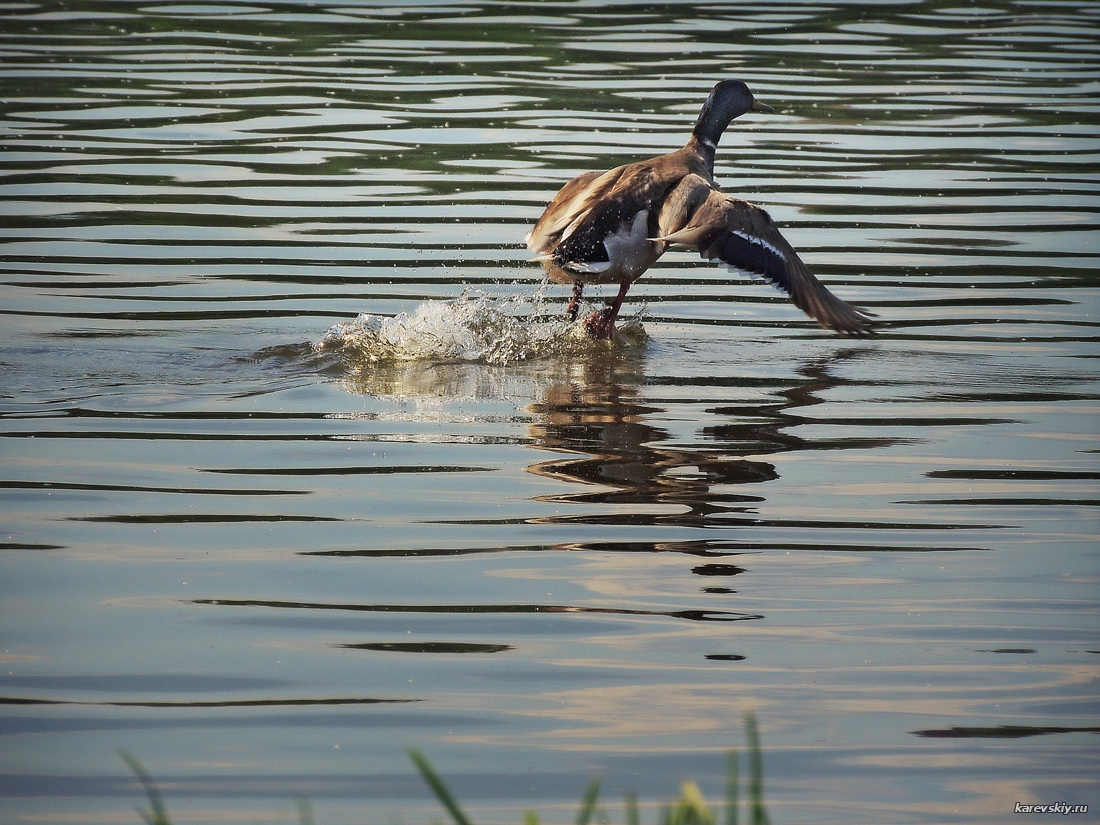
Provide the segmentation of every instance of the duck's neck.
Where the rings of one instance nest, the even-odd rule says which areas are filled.
[[[715,152],[723,133],[729,124],[730,118],[722,116],[714,107],[711,99],[707,100],[693,128],[691,142],[696,145],[697,150],[706,162],[708,170],[712,172]]]
[[[697,133],[693,133],[687,145],[688,148],[702,160],[704,164],[709,176],[713,178],[714,162],[718,140],[705,136],[701,136]]]
[[[701,139],[706,139],[717,144],[730,121],[722,118],[712,110],[711,105],[705,105],[700,114],[693,128],[693,135]]]

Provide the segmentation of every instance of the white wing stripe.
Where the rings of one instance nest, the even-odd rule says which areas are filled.
[[[767,249],[782,259],[784,262],[788,262],[787,256],[779,249],[773,245],[757,237],[741,232],[734,230],[730,230],[731,234],[735,235],[743,239],[761,246]]]

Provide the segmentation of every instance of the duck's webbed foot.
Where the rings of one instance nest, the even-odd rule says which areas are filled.
[[[586,321],[586,328],[593,340],[607,340],[611,338],[614,330],[614,325],[628,290],[632,282],[628,277],[622,281],[617,295],[608,306],[592,314]]]
[[[609,306],[593,313],[585,322],[586,329],[592,339],[597,340],[609,340],[612,336],[617,313],[617,307]]]

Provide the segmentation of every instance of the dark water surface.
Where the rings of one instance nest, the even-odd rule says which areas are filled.
[[[1066,822],[1100,821],[1100,636],[1097,220],[1100,198],[1100,6],[1081,2],[705,3],[658,7],[585,3],[37,3],[0,5],[0,375],[2,526],[0,533],[0,805],[5,823],[135,822],[140,790],[116,751],[132,751],[159,780],[176,823],[287,821],[306,797],[320,825],[425,821],[440,814],[404,752],[423,748],[479,823],[514,823],[531,807],[551,822],[571,822],[584,784],[599,773],[615,822],[626,790],[652,805],[692,777],[712,800],[719,794],[725,749],[743,746],[742,714],[756,713],[764,746],[767,803],[775,823],[1005,823],[1017,802],[1089,804]],[[520,239],[566,178],[681,146],[712,83],[734,75],[777,111],[735,121],[719,150],[717,174],[729,189],[767,206],[804,258],[838,294],[885,320],[876,339],[849,340],[819,330],[773,290],[685,253],[670,253],[630,293],[627,335],[613,351],[576,340],[561,317],[566,291],[547,287]]]

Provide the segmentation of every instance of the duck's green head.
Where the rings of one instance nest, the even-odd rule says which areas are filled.
[[[715,85],[703,106],[692,134],[701,141],[711,146],[716,146],[723,132],[732,120],[750,111],[771,112],[772,108],[756,100],[745,83],[739,80],[724,80]]]

